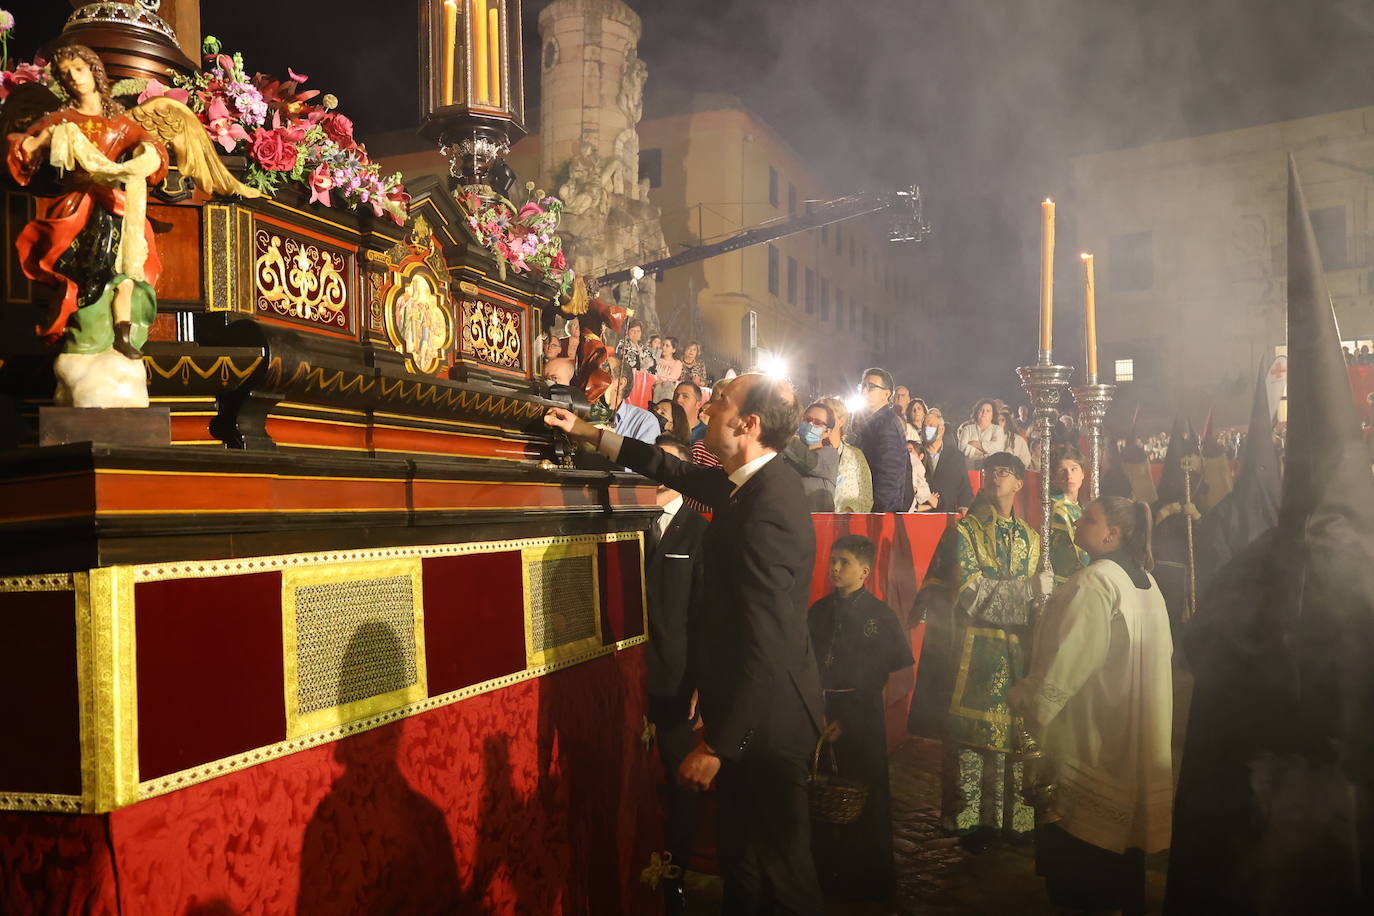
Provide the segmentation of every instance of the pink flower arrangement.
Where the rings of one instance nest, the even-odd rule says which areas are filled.
[[[525,188],[533,192],[525,204],[518,208],[504,197],[489,202],[471,193],[464,193],[460,199],[469,215],[469,224],[480,242],[499,257],[503,273],[508,267],[518,273],[537,272],[558,287],[560,297],[570,288],[576,273],[568,266],[561,239],[557,232],[563,205],[559,199],[534,190],[532,183]]]
[[[238,152],[250,160],[245,181],[271,195],[282,182],[297,182],[309,189],[311,203],[355,209],[366,205],[376,216],[386,216],[403,226],[408,202],[399,173],[382,177],[379,166],[368,157],[365,147],[355,141],[353,121],[333,109],[338,104],[334,96],[302,88],[308,77],[288,68],[288,80],[279,80],[264,74],[247,75],[241,54],[222,54],[218,40],[207,36],[204,45],[207,69],[191,77],[174,77],[175,89],[149,87],[148,93],[186,92],[188,105],[197,113],[213,140],[228,153]]]

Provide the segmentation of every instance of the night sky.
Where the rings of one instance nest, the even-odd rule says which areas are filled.
[[[1366,105],[1374,101],[1374,8],[1363,0],[636,0],[646,25],[640,53],[649,65],[647,115],[682,87],[737,93],[813,162],[839,193],[913,183],[923,186],[936,236],[910,251],[930,295],[929,333],[961,340],[943,350],[962,359],[962,384],[950,387],[948,366],[894,366],[938,396],[1014,395],[1011,368],[1032,358],[1037,285],[1038,201],[1052,195],[1059,203],[1060,334],[1070,364],[1082,361],[1073,347],[1076,255],[1069,184],[1069,156]],[[203,28],[246,56],[248,67],[284,75],[287,65],[312,77],[308,86],[334,92],[363,136],[411,127],[416,120],[416,4],[327,0],[238,0],[203,4]],[[59,28],[68,4],[50,0],[31,13],[16,4],[20,55]],[[541,0],[526,0],[527,79],[537,83],[537,16]],[[965,357],[975,345],[989,357],[971,369]]]

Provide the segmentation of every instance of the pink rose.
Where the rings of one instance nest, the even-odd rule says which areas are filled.
[[[265,169],[273,171],[289,171],[295,167],[298,153],[297,147],[286,138],[281,130],[268,130],[260,128],[253,132],[251,144],[251,153],[254,160]]]
[[[336,112],[330,112],[319,122],[327,137],[346,149],[352,148],[355,144],[353,136],[353,124],[349,118]]]

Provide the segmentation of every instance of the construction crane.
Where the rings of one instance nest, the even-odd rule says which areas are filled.
[[[890,242],[919,242],[932,231],[923,217],[921,191],[917,186],[894,192],[882,193],[868,192],[827,201],[811,208],[806,213],[780,221],[771,221],[739,232],[719,242],[691,246],[683,252],[653,261],[608,273],[592,281],[595,288],[603,289],[650,274],[659,274],[664,271],[820,227],[891,209],[894,218],[887,234]]]

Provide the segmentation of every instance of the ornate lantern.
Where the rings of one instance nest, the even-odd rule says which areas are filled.
[[[483,196],[491,195],[487,173],[509,150],[510,143],[524,134],[522,42],[520,0],[421,0],[420,35],[421,116],[423,134],[437,142],[450,164],[450,172],[465,187]]]

